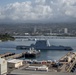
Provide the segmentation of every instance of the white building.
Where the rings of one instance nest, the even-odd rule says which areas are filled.
[[[0,75],[6,74],[7,72],[7,61],[4,59],[0,58]]]
[[[68,29],[66,28],[64,28],[64,33],[67,34],[68,33]]]
[[[13,60],[9,60],[7,61],[8,67],[9,68],[18,68],[23,65],[23,60],[15,59],[11,59]]]
[[[25,69],[30,70],[41,71],[48,71],[48,67],[45,65],[41,65],[43,66],[29,66]]]

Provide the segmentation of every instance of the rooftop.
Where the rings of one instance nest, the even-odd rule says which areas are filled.
[[[6,61],[4,60],[6,59],[0,58],[0,59],[0,64]]]
[[[24,60],[15,59],[11,59],[13,60],[8,60],[8,62],[13,63],[23,62],[22,61]]]
[[[13,71],[12,71],[10,75],[12,74],[17,75],[15,74],[20,75],[76,75],[76,73],[68,73],[56,72],[51,72],[39,71],[32,71],[20,70],[15,70]]]

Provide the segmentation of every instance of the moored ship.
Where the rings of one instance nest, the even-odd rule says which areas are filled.
[[[39,50],[64,50],[69,51],[74,50],[69,46],[63,46],[59,45],[61,46],[50,45],[50,43],[46,40],[37,40],[35,44],[31,44],[30,46],[20,45],[15,48],[18,49],[25,49],[25,50],[33,47],[34,49]]]
[[[25,53],[25,58],[35,58],[40,56],[40,50],[38,50],[38,51],[33,48],[29,48],[31,49],[29,50]]]

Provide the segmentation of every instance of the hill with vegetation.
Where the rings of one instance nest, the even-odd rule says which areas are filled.
[[[5,41],[12,40],[12,41],[16,39],[10,35],[6,33],[4,34],[0,34],[0,40]]]

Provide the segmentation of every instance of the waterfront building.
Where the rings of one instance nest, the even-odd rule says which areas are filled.
[[[0,75],[3,75],[7,73],[7,61],[5,59],[1,58],[0,59]]]
[[[11,59],[13,60],[8,60],[7,62],[8,64],[8,68],[18,68],[23,65],[23,60],[15,59]]]
[[[34,33],[36,33],[37,29],[35,25],[34,29]]]
[[[64,33],[67,34],[68,33],[68,29],[66,28],[64,28]]]

